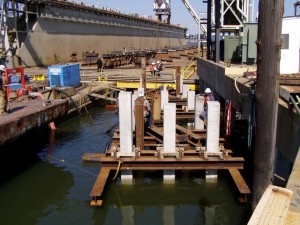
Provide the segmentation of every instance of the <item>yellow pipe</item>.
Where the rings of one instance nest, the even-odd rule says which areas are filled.
[[[118,164],[117,170],[115,174],[115,175],[112,180],[114,180],[117,176],[120,169],[120,168],[122,161],[120,160],[119,159]]]
[[[124,81],[120,81],[118,82],[117,83],[117,87],[120,88],[125,88],[136,89],[140,87],[140,83],[138,82],[133,82],[127,81],[129,82]],[[149,89],[155,89],[155,88],[160,86],[171,87],[175,89],[176,89],[176,84],[172,83],[163,83],[147,82],[146,84],[146,88]],[[198,84],[189,84],[189,90],[198,90]]]

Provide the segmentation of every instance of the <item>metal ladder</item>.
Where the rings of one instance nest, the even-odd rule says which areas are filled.
[[[0,56],[2,57],[6,55],[5,40],[6,31],[5,14],[6,14],[5,7],[6,0],[2,0],[1,3],[1,10],[0,8],[1,12],[0,25]]]

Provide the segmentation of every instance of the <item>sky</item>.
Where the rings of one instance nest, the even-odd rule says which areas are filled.
[[[145,15],[148,16],[152,16],[152,18],[155,18],[155,13],[153,10],[153,4],[154,0],[84,0],[82,1],[90,5],[94,5],[98,7],[102,7],[114,9],[119,10],[125,13],[137,13],[141,16]],[[198,27],[196,23],[193,18],[183,4],[182,0],[171,0],[171,24],[179,24],[183,26],[188,28],[188,33],[198,33]],[[298,0],[284,0],[284,16],[293,16],[294,12],[294,3]],[[188,0],[196,12],[206,12],[206,4],[202,3],[203,0]],[[258,7],[258,0],[253,0],[255,6],[256,12]]]

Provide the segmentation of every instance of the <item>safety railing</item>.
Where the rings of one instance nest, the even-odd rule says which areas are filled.
[[[193,62],[189,65],[189,66],[181,68],[181,74],[184,78],[185,79],[189,79],[195,72],[197,70],[196,61],[195,61]]]

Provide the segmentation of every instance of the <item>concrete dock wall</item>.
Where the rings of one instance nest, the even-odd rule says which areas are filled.
[[[240,76],[247,71],[248,67],[244,66],[245,67],[238,66],[228,67],[206,60],[202,58],[198,58],[197,73],[199,76],[200,84],[200,93],[204,93],[205,87],[210,87],[214,93],[215,97],[221,96],[224,100],[231,99],[233,108],[240,110],[244,117],[248,118],[249,114],[250,104],[250,100],[248,96],[242,95],[239,94],[235,87],[235,78]],[[250,90],[248,85],[243,85],[247,80],[242,78],[237,80],[239,91],[244,94],[249,94]]]
[[[249,96],[245,96],[239,95],[235,87],[235,78],[241,76],[249,67],[239,65],[237,66],[227,67],[198,57],[198,73],[200,81],[200,94],[204,90],[203,88],[207,86],[211,87],[216,95],[221,97],[226,100],[230,99],[234,108],[240,110],[247,121],[250,108]],[[300,116],[289,108],[287,103],[279,99],[278,114],[277,136],[276,143],[277,154],[276,157],[276,172],[283,177],[287,179],[290,173],[291,167],[297,155],[300,144]],[[244,78],[239,78],[237,84],[241,93],[249,93],[249,82]],[[253,67],[251,67],[252,71]]]

